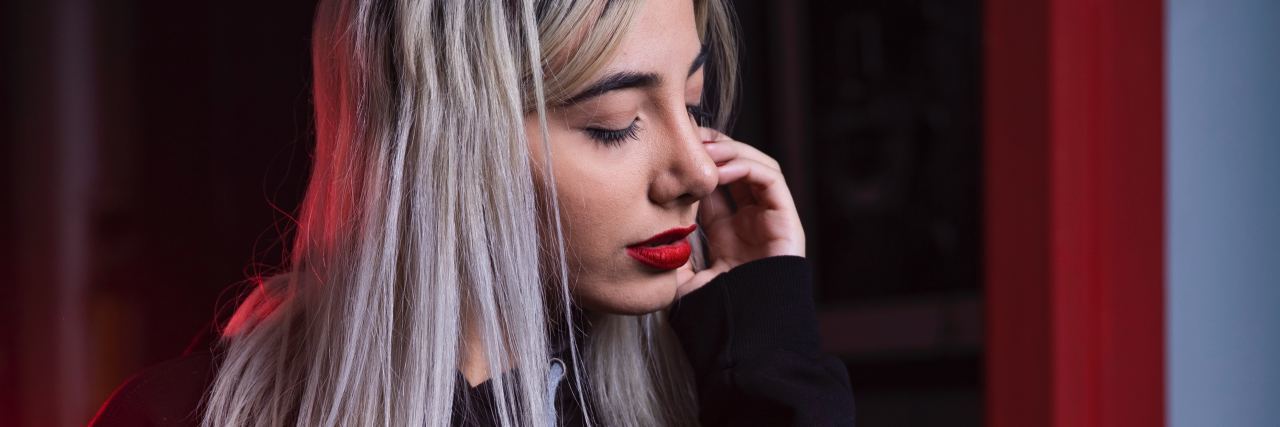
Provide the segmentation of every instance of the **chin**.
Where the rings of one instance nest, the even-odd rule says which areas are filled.
[[[590,311],[605,314],[630,315],[640,315],[655,312],[668,307],[674,302],[677,294],[676,273],[672,271],[624,281],[611,281],[611,283],[601,283],[583,284],[575,297],[583,308]]]

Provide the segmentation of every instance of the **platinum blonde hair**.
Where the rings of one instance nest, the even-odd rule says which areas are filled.
[[[598,0],[325,0],[318,6],[313,29],[314,100],[317,138],[312,170],[285,272],[259,281],[225,327],[219,343],[225,350],[204,407],[203,425],[445,425],[451,421],[463,327],[476,328],[485,346],[491,373],[517,365],[520,376],[492,376],[496,416],[503,425],[546,425],[546,379],[552,341],[568,338],[585,418],[602,425],[696,425],[696,398],[684,356],[662,311],[638,316],[601,314],[584,343],[575,342],[562,229],[550,162],[532,164],[529,147],[540,147],[550,159],[549,144],[530,144],[523,126],[525,116],[535,114],[545,143],[547,108],[583,87],[615,49],[639,7],[639,2]],[[711,104],[720,106],[717,122],[724,129],[732,101],[736,59],[731,12],[718,0],[696,0],[695,5],[700,38],[712,45],[709,75],[718,83]]]

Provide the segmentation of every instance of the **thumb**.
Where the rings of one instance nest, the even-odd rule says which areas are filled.
[[[681,298],[690,293],[704,286],[721,273],[717,270],[711,268],[695,273],[686,280],[681,280],[678,285],[677,290],[677,298]]]
[[[677,287],[681,286],[693,278],[697,274],[693,271],[692,264],[692,258],[690,260],[676,270],[676,279]]]

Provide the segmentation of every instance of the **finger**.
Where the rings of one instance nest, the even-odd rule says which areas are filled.
[[[694,277],[695,273],[692,267],[692,261],[687,262],[676,270],[677,282],[679,284],[685,283]]]
[[[718,268],[708,268],[708,269],[700,271],[693,275],[687,280],[679,282],[677,289],[677,298],[681,298],[690,293],[704,286],[724,271]]]
[[[705,143],[728,141],[732,141],[732,138],[714,129],[706,127],[698,127],[698,133],[701,139]]]
[[[724,142],[710,142],[704,143],[703,147],[717,166],[722,165],[739,156],[737,148],[729,143],[730,141]]]
[[[717,150],[725,154],[731,153],[735,157],[744,157],[752,159],[765,165],[777,170],[781,170],[780,165],[774,158],[762,152],[754,146],[733,139],[711,128],[700,128],[700,135],[705,145],[703,146],[716,146],[711,150]],[[719,165],[720,160],[715,160]],[[711,156],[715,159],[715,154]]]
[[[779,162],[775,159],[759,150],[759,149],[751,145],[739,141],[731,140],[726,141],[718,141],[717,144],[730,146],[737,156],[754,160],[774,170],[781,170]]]
[[[769,209],[793,209],[794,203],[780,171],[771,168],[755,160],[739,157],[719,167],[719,185],[728,185],[741,182],[746,184],[755,200]]]

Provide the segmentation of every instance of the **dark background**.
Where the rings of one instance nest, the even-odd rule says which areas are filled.
[[[304,189],[313,137],[310,97],[309,32],[314,1],[196,3],[126,0],[103,4],[86,1],[12,3],[4,7],[3,122],[6,166],[3,218],[1,277],[9,284],[0,288],[0,320],[9,332],[0,336],[0,382],[17,385],[0,392],[0,425],[80,424],[131,372],[178,355],[198,331],[235,302],[235,285],[279,265],[289,219]],[[846,361],[855,388],[860,426],[979,425],[982,421],[981,281],[981,10],[977,0],[739,1],[745,77],[740,116],[732,135],[775,156],[783,165],[803,217],[816,272],[824,345]]]
[[[810,257],[817,265],[816,280],[824,345],[845,360],[854,386],[859,426],[976,425],[982,424],[981,217],[981,2],[976,0],[860,1],[736,1],[744,39],[744,94],[740,119],[732,135],[760,147],[781,161],[806,226]]]

